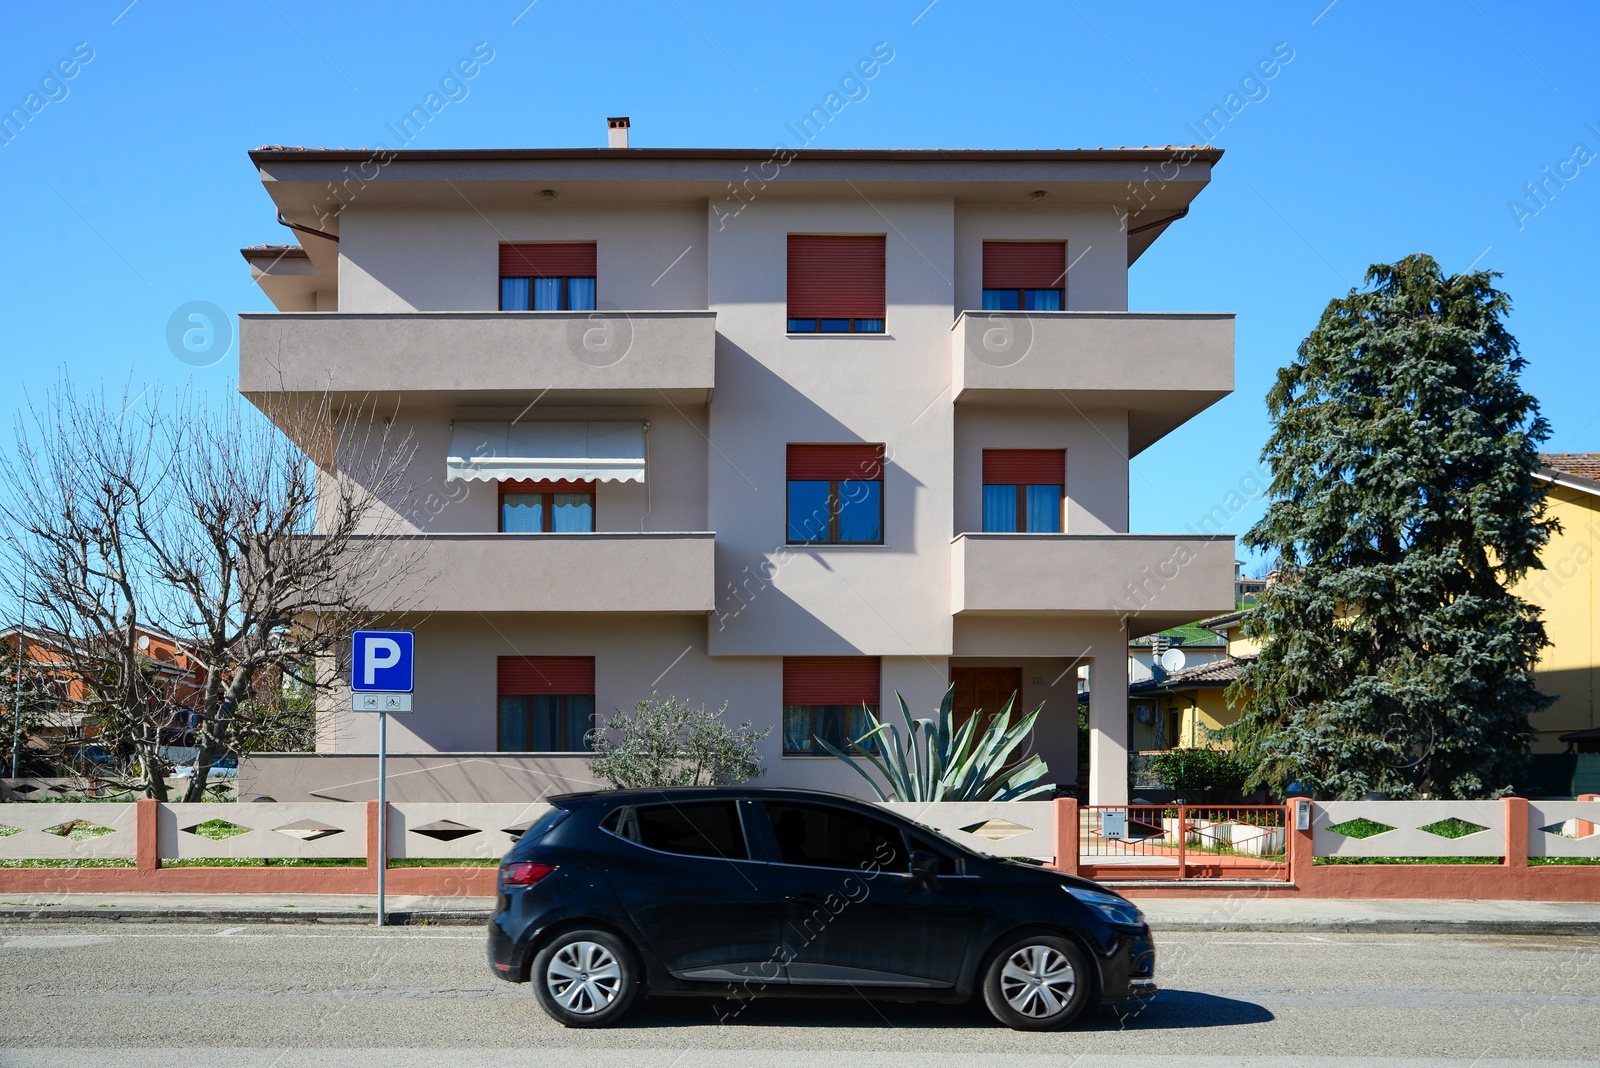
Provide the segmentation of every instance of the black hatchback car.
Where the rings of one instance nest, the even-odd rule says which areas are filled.
[[[731,788],[606,791],[555,796],[552,809],[522,835],[500,864],[496,911],[489,924],[488,959],[497,977],[531,984],[544,1011],[563,1024],[577,1027],[613,1025],[644,993],[720,996],[719,1016],[730,1016],[751,997],[813,994],[963,1001],[980,995],[998,1021],[1021,1030],[1064,1028],[1088,1006],[1154,995],[1154,953],[1149,930],[1137,907],[1087,880],[978,853],[886,810],[840,796],[791,789]]]

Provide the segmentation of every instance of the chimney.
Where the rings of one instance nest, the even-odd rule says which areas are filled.
[[[608,117],[608,148],[629,148],[629,136],[630,118],[625,117]]]

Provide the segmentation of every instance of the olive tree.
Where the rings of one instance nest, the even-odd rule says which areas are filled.
[[[748,719],[735,728],[725,721],[726,703],[715,713],[668,696],[653,693],[630,712],[617,711],[606,724],[591,731],[587,738],[595,755],[588,761],[591,773],[619,788],[722,785],[747,781],[766,773],[757,745],[773,728],[757,731]]]

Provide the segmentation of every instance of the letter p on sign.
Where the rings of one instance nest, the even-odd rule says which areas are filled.
[[[356,631],[352,636],[353,658],[351,685],[354,691],[409,693],[413,691],[413,632]]]

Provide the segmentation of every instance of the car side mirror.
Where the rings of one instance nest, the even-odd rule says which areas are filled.
[[[910,855],[910,867],[912,875],[925,885],[930,891],[938,888],[937,874],[940,862],[940,858],[934,853],[926,850],[913,850]]]

